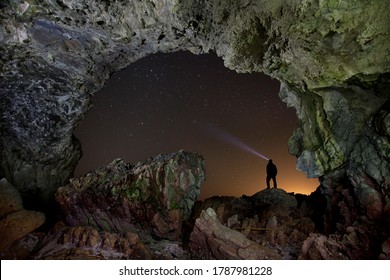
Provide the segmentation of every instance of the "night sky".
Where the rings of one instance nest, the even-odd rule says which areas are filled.
[[[139,60],[128,67],[112,76],[107,85],[93,97],[92,101],[94,106],[75,130],[75,134],[82,142],[83,156],[76,169],[76,177],[105,164],[106,165],[116,158],[122,158],[127,162],[134,164],[161,153],[171,153],[182,149],[199,153],[205,158],[206,168],[206,182],[202,184],[200,199],[216,195],[252,195],[266,187],[265,176],[266,160],[242,150],[223,139],[229,135],[252,147],[266,157],[271,158],[278,168],[278,187],[287,191],[309,194],[319,185],[317,178],[310,180],[295,168],[295,157],[288,153],[287,143],[296,125],[297,120],[294,109],[288,107],[278,98],[279,82],[261,73],[239,74],[224,67],[222,59],[213,54],[194,55],[188,52],[166,54],[160,53]]]

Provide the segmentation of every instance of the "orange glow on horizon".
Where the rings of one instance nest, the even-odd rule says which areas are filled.
[[[211,197],[216,196],[229,196],[240,197],[244,195],[251,196],[267,188],[264,183],[264,187],[259,188],[254,186],[242,186],[238,188],[226,190],[226,192],[218,194],[208,194],[206,190],[201,187],[201,192],[197,200],[204,200]],[[307,179],[308,183],[304,185],[300,184],[293,184],[289,186],[285,187],[281,185],[277,188],[282,189],[288,193],[291,193],[309,195],[315,191],[320,184],[317,179]],[[246,191],[243,194],[242,191]],[[271,188],[273,187],[271,183]]]
[[[252,178],[248,176],[247,180],[236,185],[233,180],[230,184],[232,184],[223,186],[215,184],[213,178],[208,179],[206,175],[206,180],[201,187],[201,192],[197,200],[204,200],[210,197],[217,196],[229,196],[240,197],[244,195],[251,196],[258,192],[266,189],[266,185],[265,176]],[[278,188],[290,193],[309,195],[315,191],[320,184],[318,178],[312,179],[306,178],[305,174],[296,170],[292,170],[287,176],[277,176]],[[272,180],[271,182],[271,188],[273,188]]]

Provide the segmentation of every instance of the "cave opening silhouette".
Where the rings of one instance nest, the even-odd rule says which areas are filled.
[[[294,157],[288,153],[287,142],[296,126],[296,117],[293,109],[289,109],[280,99],[277,93],[280,86],[278,82],[261,73],[241,74],[227,69],[215,54],[206,54],[198,56],[184,52],[166,54],[155,54],[139,60],[113,76],[102,90],[96,94],[92,100],[93,107],[75,130],[75,134],[80,140],[84,154],[76,168],[76,177],[107,163],[118,157],[132,163],[145,160],[149,157],[160,153],[177,151],[183,149],[198,152],[206,158],[207,180],[202,186],[200,200],[215,195],[250,195],[265,188],[265,162],[239,149],[218,137],[214,137],[209,128],[228,131],[252,144],[259,149],[265,149],[281,162],[281,184],[287,191],[309,194],[318,186],[318,180],[305,178],[304,174],[296,170]]]

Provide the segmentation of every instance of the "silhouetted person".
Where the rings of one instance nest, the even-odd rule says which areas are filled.
[[[267,175],[266,179],[267,185],[267,189],[271,188],[270,187],[270,181],[272,178],[273,182],[274,188],[277,188],[276,176],[277,174],[277,169],[276,165],[273,164],[272,159],[270,159],[267,165],[266,169]]]

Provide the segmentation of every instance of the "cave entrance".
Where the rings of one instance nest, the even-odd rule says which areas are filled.
[[[318,180],[308,180],[302,172],[295,170],[295,157],[288,154],[287,142],[296,126],[297,120],[294,109],[289,109],[280,99],[278,94],[280,83],[261,73],[240,74],[225,67],[222,60],[214,54],[194,55],[188,52],[167,53],[158,53],[139,60],[111,77],[106,86],[92,98],[92,102],[94,106],[75,130],[75,134],[82,142],[83,156],[76,167],[75,176],[81,175],[102,165],[106,165],[116,158],[123,158],[126,162],[135,163],[161,153],[175,152],[181,149],[199,153],[206,159],[206,182],[202,185],[200,199],[215,195],[251,195],[265,188],[265,168],[267,161],[254,156],[212,137],[203,128],[206,123],[216,126],[240,139],[273,160],[279,168],[278,186],[289,192],[310,193],[318,186]]]

